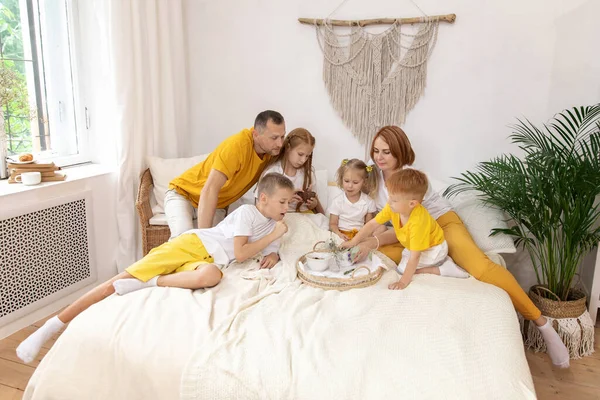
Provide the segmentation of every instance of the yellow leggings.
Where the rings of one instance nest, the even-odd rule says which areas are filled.
[[[494,263],[478,248],[465,226],[456,213],[451,211],[440,216],[437,221],[443,230],[448,245],[450,257],[461,267],[478,280],[488,283],[503,289],[508,293],[517,311],[527,320],[536,320],[541,316],[541,312],[533,303],[512,275],[506,268]],[[403,248],[399,242],[391,245],[382,246],[380,251],[399,264]]]

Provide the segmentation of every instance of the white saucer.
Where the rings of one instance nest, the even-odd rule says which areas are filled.
[[[30,164],[35,162],[37,160],[23,161],[15,161],[9,158],[8,161],[9,163],[14,164]]]

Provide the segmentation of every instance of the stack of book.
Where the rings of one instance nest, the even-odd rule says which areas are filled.
[[[8,182],[11,183],[18,183],[15,178],[25,172],[41,172],[41,182],[60,181],[64,181],[67,176],[59,172],[58,172],[61,168],[57,166],[52,162],[48,163],[42,163],[36,162],[25,164],[8,162],[8,168],[10,175]]]

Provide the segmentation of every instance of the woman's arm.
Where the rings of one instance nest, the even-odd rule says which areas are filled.
[[[359,249],[356,257],[356,261],[360,261],[366,258],[371,250],[376,250],[383,245],[393,244],[399,242],[393,229],[387,229],[386,231],[380,234],[376,234],[374,238],[373,236],[367,238],[358,244],[356,245]],[[380,227],[384,227],[384,225],[380,225]]]
[[[362,227],[353,239],[341,245],[347,248],[353,247],[359,244],[364,241],[367,237],[371,236],[373,233],[380,225],[374,218]]]

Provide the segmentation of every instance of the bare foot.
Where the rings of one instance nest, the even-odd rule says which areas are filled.
[[[440,271],[439,267],[423,267],[425,268],[420,268],[415,271],[416,274],[429,274],[440,275]]]

